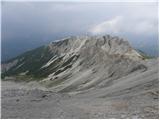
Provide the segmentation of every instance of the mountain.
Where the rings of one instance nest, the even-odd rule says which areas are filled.
[[[103,36],[79,36],[66,38],[61,40],[52,42],[49,44],[27,52],[8,61],[2,63],[2,75],[3,79],[2,84],[2,109],[3,115],[8,117],[17,115],[20,118],[153,118],[158,118],[159,114],[158,113],[159,86],[158,65],[159,65],[158,58],[150,58],[143,53],[142,51],[136,50],[129,44],[127,40],[114,36],[107,35]],[[12,81],[20,81],[15,83],[6,83]],[[44,108],[42,109],[36,109],[38,108]]]
[[[69,91],[70,87],[75,85],[74,89],[82,89],[89,88],[96,84],[96,85],[103,84],[103,86],[107,85],[108,80],[106,81],[105,79],[109,79],[110,82],[113,79],[117,79],[127,75],[135,71],[144,71],[148,68],[141,62],[146,58],[144,56],[131,47],[129,43],[125,40],[121,38],[114,36],[107,35],[103,36],[78,36],[66,38],[58,41],[52,42],[48,45],[42,46],[33,50],[29,51],[6,62],[2,63],[2,77],[7,76],[29,76],[34,79],[39,80],[47,81],[48,86],[52,86],[60,84],[69,80],[73,81],[65,87],[63,87]],[[83,84],[83,86],[80,85]]]
[[[36,77],[46,77],[50,74],[57,71],[61,71],[60,69],[66,68],[67,69],[71,67],[76,61],[86,64],[89,62],[88,65],[92,62],[99,62],[96,60],[100,59],[109,60],[108,56],[112,56],[113,57],[114,55],[120,57],[132,57],[135,59],[140,59],[141,56],[134,50],[131,47],[127,41],[123,41],[123,40],[116,37],[107,36],[99,37],[89,37],[85,36],[83,37],[72,37],[56,42],[50,43],[49,45],[40,47],[36,49],[27,52],[2,64],[2,70],[6,72],[4,73],[7,75],[13,75],[18,74],[24,72],[28,75],[32,75]],[[87,59],[91,59],[88,62]],[[103,53],[105,56],[102,57]],[[105,57],[106,56],[106,58],[102,58]]]

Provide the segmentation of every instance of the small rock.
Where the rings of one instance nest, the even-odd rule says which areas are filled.
[[[43,97],[41,98],[44,98],[48,96],[45,94],[41,96]]]

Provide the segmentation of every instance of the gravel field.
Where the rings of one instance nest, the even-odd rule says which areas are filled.
[[[20,83],[16,83],[8,81],[4,81],[6,82],[2,82],[2,118],[58,118],[154,118],[158,119],[158,94],[155,89],[135,94],[128,93],[126,92],[120,95],[120,91],[117,95],[114,94],[109,97],[94,97],[88,92],[81,94],[74,95],[70,94],[55,93],[51,91],[47,91],[43,89],[34,89],[29,86],[25,86]]]

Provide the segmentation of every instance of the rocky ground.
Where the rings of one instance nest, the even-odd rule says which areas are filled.
[[[75,93],[66,94],[64,93],[53,93],[55,92],[45,90],[40,87],[34,90],[30,85],[23,85],[23,83],[16,83],[8,81],[4,81],[6,82],[2,82],[2,118],[59,118],[158,118],[158,89],[153,88],[145,92],[144,91],[136,93],[134,92],[128,92],[132,89],[125,90],[120,91],[115,94],[101,97],[94,97],[88,92],[82,94],[78,94],[74,95]],[[155,87],[157,83],[156,81],[151,83],[146,84],[145,90],[147,89],[153,85],[153,83]]]

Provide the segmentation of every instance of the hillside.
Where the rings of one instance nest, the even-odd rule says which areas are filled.
[[[157,58],[151,59],[146,58],[146,56],[132,48],[128,42],[122,38],[108,35],[103,36],[83,36],[71,37],[60,40],[27,52],[2,64],[2,73],[4,85],[7,80],[14,81],[21,81],[17,84],[23,83],[23,85],[13,85],[18,87],[8,89],[2,88],[4,99],[2,99],[3,104],[5,107],[2,106],[2,110],[4,118],[8,118],[14,114],[18,114],[19,118],[158,118],[158,100],[159,90],[158,71],[159,71]],[[10,102],[13,98],[9,96],[13,91],[19,100],[20,107],[29,113],[28,114],[18,109],[15,103]],[[32,99],[41,100],[35,105]],[[31,106],[42,107],[44,108],[40,110]],[[41,116],[40,112],[44,112],[47,111],[45,115]],[[22,87],[25,86],[32,86],[32,89],[28,88]],[[8,105],[12,107],[18,111],[13,111]],[[54,101],[53,98],[57,100],[58,102]],[[30,109],[27,108],[29,103]],[[26,99],[24,103],[22,99]],[[31,108],[34,112],[30,112]],[[73,112],[67,111],[68,109]]]

